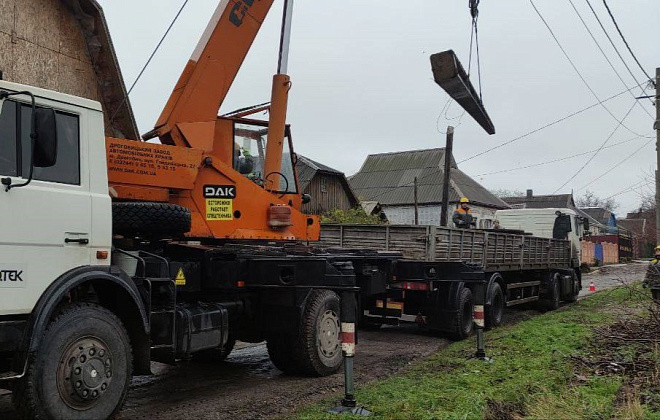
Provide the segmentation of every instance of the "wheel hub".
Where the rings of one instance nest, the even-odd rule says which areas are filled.
[[[97,403],[99,399],[106,391],[111,383],[113,374],[112,370],[113,364],[112,355],[104,342],[97,338],[87,337],[75,340],[62,354],[57,375],[58,390],[64,402],[72,408],[80,410],[89,408]]]
[[[338,315],[333,310],[326,310],[322,316],[319,323],[318,334],[318,342],[321,355],[327,358],[333,358],[340,350],[341,346],[340,333],[341,329]]]

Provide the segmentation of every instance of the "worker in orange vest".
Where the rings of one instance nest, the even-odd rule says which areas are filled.
[[[457,228],[463,228],[467,229],[473,226],[476,226],[476,218],[472,214],[469,205],[469,199],[465,197],[460,199],[459,207],[455,211],[452,218],[453,222]]]

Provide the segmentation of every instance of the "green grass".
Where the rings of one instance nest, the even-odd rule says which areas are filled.
[[[485,363],[472,358],[475,340],[471,339],[453,344],[427,359],[417,362],[403,373],[358,388],[357,397],[358,403],[373,411],[375,418],[396,419],[470,419],[493,418],[566,418],[599,419],[622,415],[614,403],[623,381],[622,377],[578,376],[570,357],[586,348],[594,327],[614,321],[621,309],[635,307],[629,292],[623,288],[608,292],[602,292],[563,309],[541,315],[515,325],[501,327],[486,334],[487,355],[494,358],[494,363]],[[301,410],[295,417],[304,419],[337,418],[324,412],[333,402],[328,401]]]

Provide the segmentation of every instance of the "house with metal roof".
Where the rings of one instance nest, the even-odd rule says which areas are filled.
[[[358,172],[350,178],[349,182],[353,190],[361,201],[378,202],[391,224],[413,224],[415,208],[415,178],[417,185],[417,200],[419,219],[419,224],[430,225],[439,225],[442,201],[442,190],[444,175],[445,148],[432,149],[376,154],[369,155]],[[470,200],[473,213],[477,218],[479,228],[490,228],[496,210],[510,208],[507,204],[471,178],[457,167],[456,161],[451,156],[451,163],[449,197],[449,218],[461,197],[466,197]]]
[[[299,189],[302,193],[310,195],[311,199],[309,203],[303,204],[302,211],[308,214],[324,214],[336,209],[343,210],[354,208],[359,206],[359,202],[355,194],[352,190],[343,172],[337,170],[327,166],[301,155],[297,155],[296,167],[298,175]]]

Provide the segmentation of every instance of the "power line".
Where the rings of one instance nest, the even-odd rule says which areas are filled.
[[[534,3],[533,0],[529,0],[532,6],[550,33],[555,42],[558,46],[570,64],[581,80],[603,108],[607,111],[610,116],[622,126],[632,133],[639,136],[640,135],[625,125],[622,120],[619,120],[601,101],[596,93],[583,76],[560,42],[552,29],[548,23]]]
[[[649,80],[653,80],[650,75],[646,72],[633,52],[629,44],[623,34],[606,0],[603,0],[603,4],[604,4],[620,36],[627,48],[630,53],[641,70]]]
[[[513,172],[516,171],[560,162],[568,160],[595,152],[597,149],[587,151],[556,159],[553,160],[540,162],[523,166],[491,172],[479,174],[475,175],[475,177],[479,177],[497,174]],[[635,137],[603,147],[603,150],[615,147],[642,138],[651,138],[646,136],[641,137]]]
[[[112,115],[109,120],[111,125],[114,119],[123,106],[127,103],[128,97],[150,64],[155,55],[158,51],[171,30],[185,8],[189,1],[190,0],[185,0],[174,18],[153,51],[125,96]]]
[[[591,3],[590,0],[586,0],[586,2],[607,38],[613,48],[627,70],[633,79],[642,89],[643,94],[646,95],[646,90],[643,86],[638,80],[619,51],[619,50],[606,29]]]
[[[577,170],[568,180],[553,192],[553,194],[557,193],[561,189],[578,176],[593,160],[615,134],[619,127],[623,125],[623,121],[628,117],[636,105],[636,101],[626,114],[622,120],[617,125],[611,133],[592,156],[587,160],[584,165]]]
[[[573,2],[573,0],[569,0],[569,2],[588,33],[607,62],[623,85],[627,88],[627,84],[614,66],[588,26],[580,13]],[[644,107],[640,103],[641,108],[646,112],[649,117],[653,118],[650,112]],[[632,92],[630,92],[633,97],[634,98],[639,101]],[[645,93],[645,89],[643,87],[641,91]]]
[[[556,120],[542,126],[517,137],[485,150],[460,161],[458,163],[463,163],[498,149],[515,142],[562,122],[600,105],[611,100],[621,96],[626,93],[638,87],[639,86],[634,86],[619,93],[611,96],[599,102],[593,104]],[[643,136],[637,135],[639,137]]]
[[[636,183],[630,186],[629,186],[622,190],[610,196],[605,198],[604,200],[607,200],[615,197],[628,192],[632,190],[633,188],[640,187],[644,184],[644,186],[650,184],[650,180],[645,179],[644,180],[636,182]]]
[[[599,176],[583,186],[576,190],[579,191],[586,188],[610,173],[615,169],[630,159],[639,152],[645,147],[649,145],[655,139],[651,139],[644,144],[615,165],[607,170]]]

